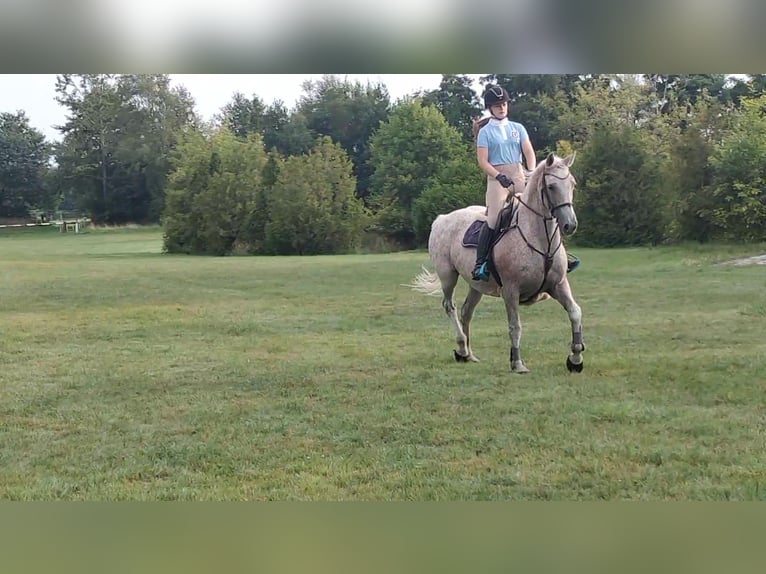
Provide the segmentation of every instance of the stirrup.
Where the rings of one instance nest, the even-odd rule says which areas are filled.
[[[485,260],[480,267],[474,269],[472,276],[473,280],[488,281],[490,276],[487,263]]]

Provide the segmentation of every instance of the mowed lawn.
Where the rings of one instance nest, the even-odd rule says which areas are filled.
[[[473,324],[473,348],[482,361],[476,365],[453,362],[454,335],[439,300],[403,288],[428,260],[427,252],[313,257],[197,257],[164,255],[159,227],[61,235],[54,230],[0,232],[0,498],[19,500],[507,500],[530,499],[583,500],[766,500],[766,266],[717,265],[730,258],[766,252],[766,246],[694,246],[603,250],[572,249],[584,263],[569,278],[584,312],[585,372],[571,375],[564,367],[570,339],[568,318],[555,300],[523,308],[522,355],[532,372],[522,376],[509,373],[507,325],[502,301],[486,297],[478,307]]]

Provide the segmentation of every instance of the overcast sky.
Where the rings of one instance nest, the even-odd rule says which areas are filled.
[[[209,75],[170,74],[173,85],[184,85],[195,99],[197,110],[204,119],[209,120],[231,99],[234,92],[238,91],[249,97],[257,95],[268,104],[279,98],[291,109],[303,92],[301,85],[306,80],[315,80],[321,78],[322,74],[304,75],[293,74]],[[60,139],[60,134],[53,126],[62,124],[66,118],[66,110],[55,101],[55,75],[11,74],[0,75],[0,112],[25,111],[31,125],[39,130],[49,139]],[[336,74],[340,77],[355,81],[385,84],[393,101],[417,91],[436,89],[441,81],[441,74]]]

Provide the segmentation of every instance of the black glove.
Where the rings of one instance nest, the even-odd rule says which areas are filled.
[[[498,174],[495,179],[505,188],[509,188],[513,183],[506,175],[502,173],[498,173]]]

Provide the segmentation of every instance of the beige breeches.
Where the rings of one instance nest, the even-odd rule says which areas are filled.
[[[508,188],[505,188],[495,179],[488,176],[485,200],[487,208],[487,221],[488,225],[491,229],[495,229],[498,221],[499,214],[509,194],[522,193],[525,185],[525,179],[521,164],[502,164],[493,166],[501,173],[505,174],[515,184]]]

